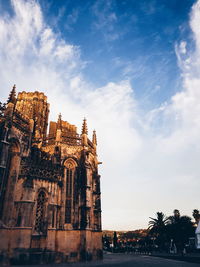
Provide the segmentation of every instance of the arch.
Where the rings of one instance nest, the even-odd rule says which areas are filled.
[[[75,169],[78,165],[76,161],[72,158],[69,158],[64,161],[64,166],[68,169]]]
[[[46,195],[46,201],[48,197],[48,193],[49,194],[47,189],[44,187],[42,187],[38,189],[38,194],[42,191],[44,191]]]

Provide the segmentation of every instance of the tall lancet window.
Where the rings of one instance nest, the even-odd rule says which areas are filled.
[[[73,200],[74,186],[74,179],[75,169],[77,165],[75,161],[73,159],[69,159],[65,161],[64,166],[66,167],[65,171],[66,175],[65,174],[66,180],[66,193],[65,210],[65,223],[71,223],[72,221]]]
[[[46,196],[45,192],[42,190],[41,190],[38,195],[37,201],[36,214],[35,225],[35,229],[38,233],[42,232],[42,234],[45,230],[45,210]]]

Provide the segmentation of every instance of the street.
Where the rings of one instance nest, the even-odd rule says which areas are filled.
[[[98,266],[105,267],[109,266],[124,267],[154,267],[152,266],[162,267],[196,267],[200,265],[196,263],[191,263],[180,261],[155,257],[153,257],[145,255],[123,254],[108,254],[104,255],[104,259],[101,261],[80,263],[58,264],[42,265],[42,267],[64,267],[62,266],[71,267],[87,267]],[[31,267],[38,267],[38,265],[31,265]],[[25,267],[25,265],[22,266]]]

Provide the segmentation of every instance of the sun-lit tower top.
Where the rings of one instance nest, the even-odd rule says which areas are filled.
[[[11,103],[15,104],[16,102],[16,85],[14,85],[10,93],[8,98],[7,103]]]
[[[47,97],[41,92],[36,91],[34,92],[26,92],[22,91],[24,92],[19,92],[17,97],[16,110],[22,114],[26,115],[27,119],[32,119],[34,122],[34,135],[35,139],[38,139],[45,138],[47,133],[48,120],[49,112],[49,105],[47,101]]]

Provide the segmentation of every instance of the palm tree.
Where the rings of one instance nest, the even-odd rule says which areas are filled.
[[[157,217],[158,218],[154,218],[150,217],[151,220],[149,222],[149,229],[151,229],[153,231],[158,231],[164,227],[168,221],[168,218],[163,214],[165,213],[159,212],[156,213]]]
[[[158,212],[156,213],[157,217],[155,218],[150,217],[149,226],[150,231],[149,232],[150,235],[156,238],[156,242],[158,246],[163,247],[164,244],[166,239],[166,231],[165,227],[168,222],[168,218],[165,216],[163,212]]]

